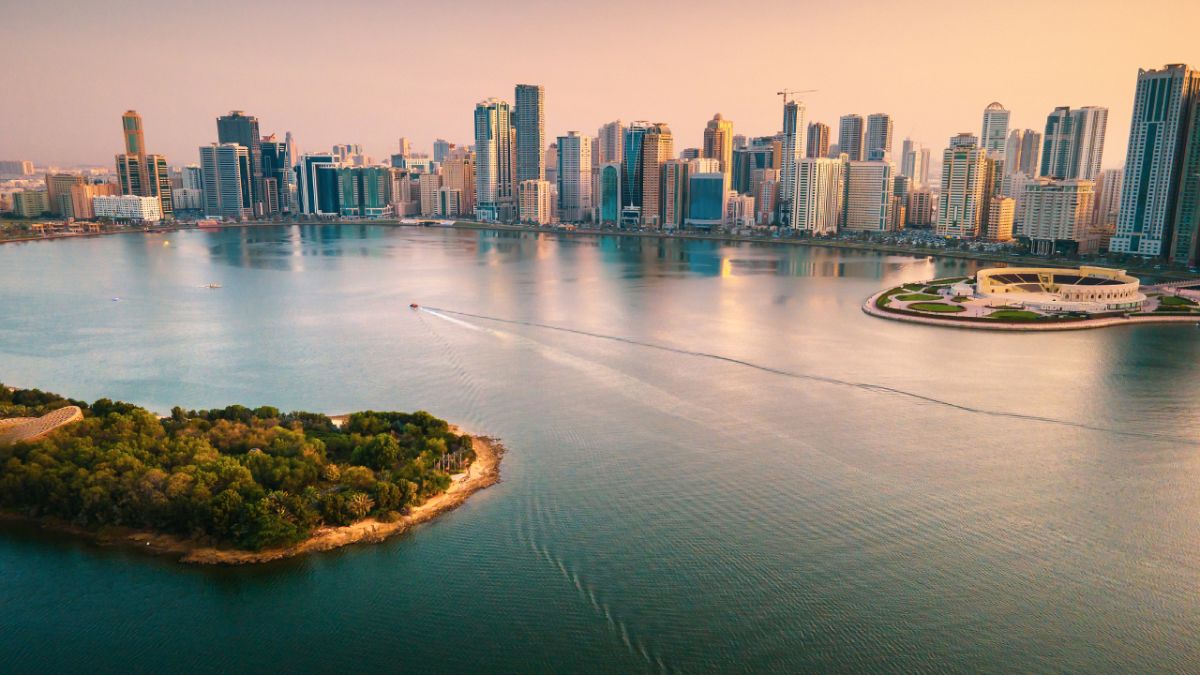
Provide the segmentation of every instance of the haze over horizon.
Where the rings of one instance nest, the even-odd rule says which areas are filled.
[[[246,4],[216,0],[201,5],[173,6],[141,0],[79,5],[62,0],[20,1],[8,7],[0,36],[11,54],[24,55],[6,72],[12,104],[0,110],[0,159],[33,159],[38,165],[109,164],[121,149],[120,114],[131,108],[143,114],[148,148],[177,165],[196,163],[197,147],[216,140],[215,118],[235,108],[259,117],[263,134],[293,132],[300,151],[327,150],[333,143],[358,143],[379,161],[395,151],[400,135],[426,153],[435,138],[471,144],[473,105],[491,96],[511,101],[516,82],[544,85],[547,140],[574,129],[589,135],[612,119],[666,121],[674,132],[676,149],[699,146],[705,122],[719,111],[748,137],[780,130],[780,88],[819,90],[803,96],[810,120],[836,126],[840,114],[886,112],[894,117],[896,143],[909,136],[938,152],[957,131],[979,132],[982,109],[993,100],[1013,111],[1011,127],[1041,130],[1047,114],[1057,105],[1109,107],[1104,167],[1123,164],[1137,70],[1172,63],[1200,64],[1200,43],[1195,39],[1200,3],[1148,0],[1129,13],[1127,3],[1099,0],[1086,8],[1018,0],[1005,6],[932,0],[917,8],[864,0],[837,4],[767,0],[736,4],[671,0],[650,6],[625,0],[558,4],[531,0],[505,5],[474,0],[403,8],[374,0],[348,0],[333,7],[308,1]],[[874,43],[864,36],[888,34]]]

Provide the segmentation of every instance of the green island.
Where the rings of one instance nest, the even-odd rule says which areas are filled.
[[[862,308],[865,313],[876,317],[929,325],[971,329],[1024,331],[1063,330],[1155,323],[1200,324],[1200,282],[1174,282],[1142,287],[1140,280],[1119,269],[1083,265],[1076,269],[1040,267],[997,267],[982,269],[972,276],[909,282],[880,291],[866,300]]]
[[[472,492],[497,482],[500,446],[490,439],[458,433],[450,424],[425,412],[406,413],[366,411],[333,418],[323,414],[234,405],[222,409],[185,411],[177,406],[164,418],[136,405],[103,399],[90,404],[34,389],[0,388],[0,423],[32,420],[76,405],[83,414],[34,438],[0,443],[0,511],[9,519],[35,520],[50,527],[86,535],[106,543],[133,543],[156,552],[179,555],[184,562],[217,563],[260,562],[362,541],[379,541],[462,503]]]

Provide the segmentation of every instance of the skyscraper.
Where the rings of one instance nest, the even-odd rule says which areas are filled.
[[[1108,109],[1090,106],[1073,110],[1068,107],[1058,107],[1048,116],[1044,136],[1040,175],[1053,178],[1094,180],[1100,173]]]
[[[1022,235],[1030,240],[1031,252],[1038,255],[1046,255],[1056,252],[1072,254],[1090,254],[1096,252],[1100,240],[1091,227],[1094,202],[1093,183],[1089,180],[1074,179],[1058,180],[1047,178],[1040,178],[1026,185],[1024,190]]]
[[[754,171],[766,169],[779,169],[782,150],[782,141],[776,136],[753,137],[744,148],[735,148],[733,152],[733,167],[731,188],[739,193],[755,195],[757,191],[753,184]]]
[[[1015,129],[1010,132],[1006,145],[1005,160],[1005,173],[1010,175],[1018,172],[1030,177],[1036,177],[1040,173],[1041,133],[1028,129]]]
[[[841,160],[826,158],[803,158],[796,163],[796,182],[792,205],[792,214],[789,220],[793,229],[819,236],[833,234],[837,231],[842,209],[844,164]]]
[[[1170,64],[1159,70],[1139,70],[1122,189],[1122,200],[1116,234],[1110,242],[1110,251],[1148,256],[1167,256],[1175,233],[1178,199],[1183,181],[1186,142],[1195,123],[1195,102],[1200,93],[1200,73],[1184,64]]]
[[[623,163],[621,192],[622,210],[620,218],[621,226],[635,226],[641,223],[641,211],[643,204],[643,155],[643,147],[646,133],[651,126],[648,121],[634,121],[624,131],[622,162]]]
[[[855,114],[841,116],[839,123],[839,131],[838,144],[840,152],[846,154],[851,161],[859,161],[864,159],[865,131],[863,116]]]
[[[928,175],[926,164],[928,157],[928,152],[922,152],[922,146],[907,137],[902,143],[901,166],[900,175],[910,178],[910,184],[924,186]]]
[[[116,156],[117,175],[122,194],[158,198],[160,202],[160,210],[163,218],[169,219],[173,218],[173,204],[169,171],[164,156],[146,153],[144,135],[141,116],[135,111],[129,110],[122,116],[123,140],[126,152]]]
[[[442,173],[444,189],[457,190],[459,194],[458,201],[458,211],[454,213],[444,213],[440,215],[470,215],[475,213],[475,193],[476,189],[475,154],[463,148],[452,148],[442,163]]]
[[[728,189],[731,181],[733,144],[733,122],[724,119],[721,113],[716,113],[706,126],[703,137],[702,157],[718,159],[720,163],[720,170],[726,177],[726,189]]]
[[[340,210],[339,186],[337,176],[338,163],[332,153],[303,154],[294,170],[298,176],[297,187],[300,211],[305,214],[314,215],[337,215]]]
[[[621,179],[622,171],[621,163],[616,162],[611,162],[601,165],[599,184],[600,191],[599,200],[599,219],[601,223],[612,224],[619,222],[621,214],[622,199],[621,195],[622,183]]]
[[[859,162],[849,161],[843,168],[844,192],[841,227],[848,230],[884,231],[890,229],[892,200],[894,184],[893,175],[893,164],[885,161],[865,161]]]
[[[1188,117],[1188,126],[1183,143],[1184,147],[1179,176],[1179,184],[1170,254],[1170,259],[1175,262],[1185,263],[1194,268],[1198,263],[1200,243],[1200,92],[1192,102]]]
[[[583,136],[571,130],[566,136],[559,136],[557,140],[557,179],[560,219],[565,222],[583,222],[588,216],[592,207],[592,180],[591,137]]]
[[[1123,171],[1119,169],[1111,169],[1102,171],[1095,185],[1096,199],[1096,205],[1093,211],[1093,223],[1102,227],[1115,227],[1120,212],[1121,194]]]
[[[1001,158],[1005,155],[1009,127],[1010,113],[1000,102],[992,102],[984,109],[980,139],[981,145],[987,154]]]
[[[829,154],[830,134],[830,130],[827,124],[819,122],[813,122],[808,124],[807,133],[807,150],[805,156],[810,158],[819,157],[825,157]]]
[[[256,216],[263,215],[265,211],[263,195],[263,178],[261,144],[258,118],[246,115],[242,111],[236,110],[217,118],[218,144],[235,143],[247,148],[250,164],[251,204],[252,215]]]
[[[642,202],[641,221],[644,226],[661,227],[663,216],[662,211],[663,203],[661,197],[661,167],[664,162],[674,157],[673,138],[670,128],[664,122],[654,124],[646,130],[642,145]]]
[[[864,159],[872,161],[887,161],[891,159],[893,144],[893,121],[890,115],[883,113],[876,113],[868,116],[867,123],[865,154]]]
[[[597,140],[598,154],[594,159],[598,166],[613,163],[621,164],[623,155],[624,133],[624,125],[620,119],[601,125],[597,133]]]
[[[787,101],[785,96],[783,111],[783,123],[780,170],[781,176],[777,199],[779,214],[775,221],[784,226],[792,226],[791,219],[796,212],[792,200],[797,184],[797,163],[806,156],[807,134],[800,131],[805,129],[805,105],[799,101]]]
[[[290,211],[290,177],[289,152],[286,142],[277,141],[273,134],[262,139],[260,143],[262,160],[263,186],[262,197],[263,215],[272,215]]]
[[[214,143],[199,148],[200,162],[204,176],[205,208],[206,215],[237,220],[251,217],[253,213],[251,205],[252,194],[251,183],[251,170],[247,148],[237,143]]]
[[[546,176],[545,151],[546,145],[544,125],[544,88],[540,85],[518,84],[515,89],[514,110],[516,137],[516,179],[518,183],[528,180],[544,180]]]
[[[512,145],[511,110],[507,102],[493,98],[477,103],[474,120],[476,155],[476,213],[481,220],[508,220],[515,216],[515,204]],[[542,151],[539,144],[538,153]]]
[[[437,163],[441,164],[449,154],[450,150],[454,148],[454,144],[439,138],[434,141],[433,148],[433,161]]]
[[[978,138],[968,133],[961,133],[950,140],[949,147],[943,152],[943,162],[936,228],[937,234],[941,236],[964,238],[972,238],[978,236],[986,193],[986,151],[978,146]]]

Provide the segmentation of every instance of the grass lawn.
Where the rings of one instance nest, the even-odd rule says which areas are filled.
[[[961,303],[970,299],[968,296],[959,295],[952,298],[953,302]]]
[[[1177,307],[1193,307],[1198,306],[1196,302],[1184,297],[1176,296],[1164,296],[1160,298],[1160,306]]]
[[[925,302],[918,302],[908,306],[908,309],[924,312],[937,313],[955,313],[965,311],[965,307],[943,303]]]
[[[912,293],[903,295],[896,296],[896,299],[907,302],[918,301],[922,301],[939,300],[941,296],[927,293]]]
[[[1031,321],[1041,319],[1041,315],[1031,311],[1023,310],[1001,309],[988,314],[988,318],[1007,321]]]

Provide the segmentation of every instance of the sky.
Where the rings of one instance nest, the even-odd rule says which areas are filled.
[[[896,143],[909,136],[939,152],[957,131],[979,133],[983,107],[996,100],[1012,111],[1012,126],[1038,129],[1055,105],[1109,107],[1105,167],[1123,164],[1137,70],[1178,62],[1200,67],[1200,2],[1193,0],[990,1],[798,0],[661,0],[487,0],[190,1],[168,0],[1,0],[0,11],[3,95],[0,107],[0,159],[30,159],[42,165],[110,164],[121,148],[120,115],[131,107],[143,115],[147,146],[175,165],[198,163],[198,146],[216,141],[215,117],[237,108],[259,117],[262,133],[293,131],[300,151],[326,150],[334,143],[361,143],[368,154],[384,161],[405,135],[417,150],[428,152],[435,137],[470,144],[474,103],[490,96],[511,100],[516,82],[544,85],[547,139],[574,130],[590,135],[611,119],[667,122],[674,132],[676,149],[700,146],[705,123],[717,111],[734,122],[735,134],[770,135],[781,128],[780,88],[818,90],[804,95],[808,121],[823,121],[835,129],[840,114],[886,112],[894,117]]]

